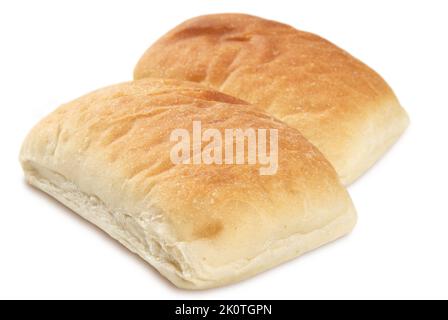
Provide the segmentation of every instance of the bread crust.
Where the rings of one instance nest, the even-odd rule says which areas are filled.
[[[243,14],[218,14],[198,17],[184,22],[169,32],[148,49],[135,68],[135,78],[156,77],[195,81],[257,105],[262,109],[302,132],[305,137],[321,150],[334,166],[344,184],[350,184],[376,162],[381,155],[395,142],[408,125],[408,118],[388,84],[373,70],[343,50],[319,36],[298,30],[281,23]]]

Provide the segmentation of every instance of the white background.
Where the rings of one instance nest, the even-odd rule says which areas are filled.
[[[0,1],[0,73],[1,129],[0,285],[0,298],[92,298],[205,299],[418,298],[448,298],[448,119],[448,1],[263,1],[259,0],[101,1],[15,1]],[[28,130],[40,119],[59,105],[100,87],[131,79],[135,63],[148,46],[172,27],[190,17],[213,12],[245,12],[289,23],[298,28],[322,35],[364,61],[380,73],[394,89],[411,118],[411,126],[403,137],[383,159],[362,178],[349,188],[359,214],[359,223],[350,236],[244,282],[223,288],[199,292],[190,292],[176,289],[151,268],[101,232],[49,198],[27,186],[17,160],[20,146]]]

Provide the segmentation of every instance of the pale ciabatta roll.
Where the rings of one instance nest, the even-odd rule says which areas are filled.
[[[148,262],[178,287],[196,289],[215,287],[243,279],[291,259],[348,233],[354,227],[356,215],[348,194],[339,182],[335,171],[317,149],[304,139],[298,131],[265,114],[237,99],[192,83],[149,79],[117,85],[94,92],[59,108],[43,120],[31,131],[23,145],[20,157],[28,182],[49,194],[103,230]],[[191,130],[193,121],[201,121],[203,129],[265,128],[278,130],[278,169],[275,175],[260,176],[259,165],[239,165],[173,164],[169,154],[175,142],[170,142],[170,132],[179,128]]]
[[[200,17],[184,22],[157,41],[142,57],[135,70],[135,78],[156,77],[195,81],[257,105],[265,111],[297,129],[325,155],[335,168],[344,184],[350,184],[376,162],[380,157],[398,138],[408,125],[408,118],[391,89],[377,73],[341,49],[318,36],[297,30],[290,26],[256,17],[239,14],[219,14]]]

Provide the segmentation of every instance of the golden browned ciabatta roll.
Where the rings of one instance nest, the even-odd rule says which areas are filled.
[[[193,83],[147,79],[117,85],[94,92],[58,108],[34,127],[23,144],[20,159],[28,182],[52,196],[106,232],[149,263],[178,287],[193,289],[215,287],[243,279],[291,259],[348,233],[355,224],[356,216],[352,203],[331,165],[316,148],[292,128],[240,100]],[[227,154],[233,150],[235,158],[238,154],[238,140],[226,132],[233,129],[243,132],[257,132],[257,156],[250,162],[251,149],[238,161]],[[265,171],[269,166],[260,152],[275,153],[275,170]],[[272,139],[265,145],[259,143],[268,131]],[[179,139],[183,134],[188,135],[182,144]],[[215,143],[222,138],[223,144]]]
[[[135,69],[135,78],[156,77],[195,81],[257,105],[263,110],[297,129],[325,155],[335,168],[344,184],[349,184],[367,170],[398,138],[408,125],[408,118],[390,87],[376,72],[338,47],[318,36],[297,30],[290,26],[256,17],[239,14],[218,14],[195,18],[183,23],[165,35],[146,52]]]

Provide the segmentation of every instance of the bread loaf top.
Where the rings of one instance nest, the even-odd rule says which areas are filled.
[[[218,14],[199,17],[186,21],[169,32],[148,49],[135,69],[135,78],[156,77],[195,81],[250,102],[297,129],[329,159],[345,184],[351,183],[372,165],[402,133],[408,124],[408,118],[390,87],[377,73],[349,54],[326,40],[314,34],[303,32],[281,23],[243,14]]]

